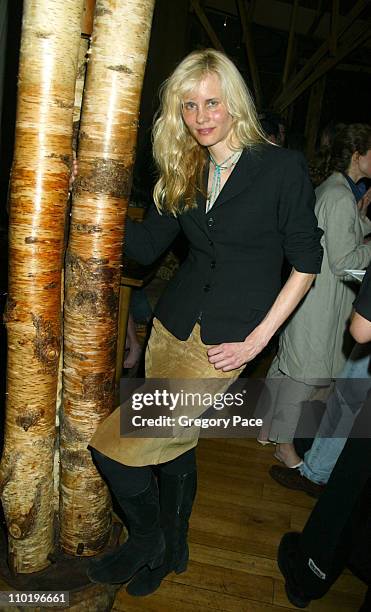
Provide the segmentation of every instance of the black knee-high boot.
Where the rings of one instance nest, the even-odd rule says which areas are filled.
[[[168,474],[163,470],[160,474],[160,493],[161,525],[164,532],[166,544],[166,550],[163,564],[155,569],[144,568],[136,574],[127,587],[127,593],[136,596],[143,596],[154,592],[160,585],[163,578],[172,571],[178,574],[184,572],[187,567],[189,554],[187,541],[188,525],[196,492],[197,480],[197,470],[181,475]]]
[[[165,552],[165,539],[160,524],[158,490],[156,481],[152,473],[149,486],[139,494],[128,497],[121,496],[117,498],[126,515],[129,537],[127,541],[116,550],[99,559],[92,559],[87,572],[89,579],[93,582],[114,584],[127,582],[142,568],[147,565],[151,568],[156,568],[163,563]]]

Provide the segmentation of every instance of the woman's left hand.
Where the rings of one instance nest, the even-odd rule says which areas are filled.
[[[78,163],[76,158],[74,154],[72,165],[71,172],[69,180],[69,191],[71,191],[73,187],[74,182],[78,174]]]
[[[268,343],[269,339],[264,336],[259,328],[255,328],[243,342],[222,343],[207,350],[209,362],[213,364],[216,369],[221,369],[224,371],[229,371],[238,368],[252,360],[263,350]]]

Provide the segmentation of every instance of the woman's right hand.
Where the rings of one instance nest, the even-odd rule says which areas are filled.
[[[365,193],[363,197],[359,200],[358,204],[358,208],[361,216],[365,218],[367,214],[368,206],[370,205],[371,199],[371,186]]]

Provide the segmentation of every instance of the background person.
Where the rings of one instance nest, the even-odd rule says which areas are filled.
[[[340,374],[351,351],[352,342],[347,330],[347,321],[350,316],[355,295],[354,284],[346,273],[345,269],[362,269],[368,266],[371,259],[371,242],[364,243],[364,236],[371,231],[371,222],[361,214],[357,206],[358,182],[364,177],[371,178],[371,127],[363,124],[353,124],[344,127],[336,133],[332,148],[331,159],[332,175],[316,189],[316,205],[315,209],[320,227],[325,231],[322,240],[324,255],[321,274],[286,326],[280,337],[278,353],[266,377],[274,379],[276,397],[273,401],[273,413],[269,433],[265,424],[266,437],[277,443],[275,456],[290,468],[299,468],[301,463],[292,442],[301,412],[303,402],[308,401],[316,388],[327,385]],[[273,477],[277,470],[273,470]]]
[[[369,612],[371,604],[371,551],[369,546],[371,531],[371,509],[369,505],[365,508],[361,501],[365,489],[370,487],[371,469],[371,448],[369,415],[371,398],[369,398],[360,415],[366,415],[366,427],[360,426],[366,438],[349,438],[325,489],[310,516],[301,534],[292,532],[284,535],[281,541],[278,552],[278,564],[286,582],[286,593],[291,603],[298,607],[306,607],[312,599],[319,599],[326,594],[348,563],[352,555],[369,587],[365,600],[360,612]],[[371,267],[370,265],[354,305],[355,311],[350,330],[358,342],[371,342]],[[364,530],[360,532],[358,527],[365,524]],[[360,520],[366,513],[366,521]]]

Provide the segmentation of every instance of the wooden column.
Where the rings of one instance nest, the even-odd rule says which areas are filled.
[[[147,55],[154,0],[97,0],[94,21],[91,50],[84,97],[78,150],[79,172],[74,188],[70,234],[66,260],[66,285],[64,317],[64,399],[61,426],[61,468],[60,539],[62,550],[70,554],[88,556],[98,553],[106,544],[110,529],[110,499],[106,486],[94,466],[87,446],[96,428],[115,406],[115,369],[118,307],[125,218],[131,186],[141,89]]]
[[[308,106],[305,129],[306,145],[306,151],[307,159],[311,159],[315,152],[315,147],[317,139],[321,115],[322,104],[326,83],[326,75],[324,75],[313,84],[311,88]]]

